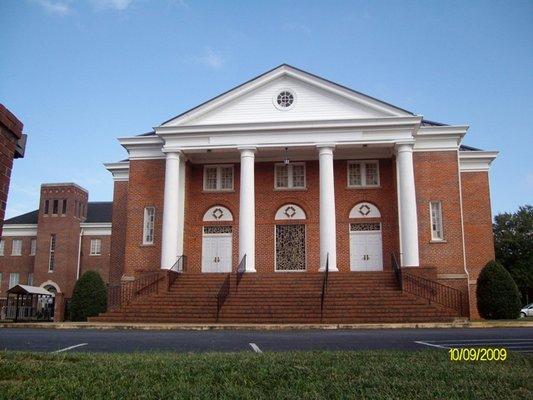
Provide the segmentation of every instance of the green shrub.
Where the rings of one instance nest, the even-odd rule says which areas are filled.
[[[70,317],[72,321],[86,321],[87,317],[94,316],[106,311],[107,305],[107,296],[106,285],[98,273],[94,271],[86,271],[76,283],[70,305]]]
[[[484,319],[514,319],[518,317],[521,305],[520,298],[520,294],[516,284],[507,270],[498,261],[490,261],[482,270],[479,275],[477,281],[477,305],[479,313]]]

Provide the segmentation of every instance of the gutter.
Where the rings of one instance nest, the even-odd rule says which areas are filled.
[[[81,248],[83,233],[83,228],[81,228],[79,238],[78,252],[77,269],[76,280],[78,280],[80,276],[81,257]]]

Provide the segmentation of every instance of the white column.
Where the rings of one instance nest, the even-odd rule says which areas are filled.
[[[164,195],[163,223],[162,230],[162,244],[161,269],[170,269],[174,264],[178,257],[178,240],[179,218],[179,191],[180,187],[179,183],[180,171],[180,152],[170,152],[166,154],[166,167],[165,172]]]
[[[417,210],[413,161],[413,144],[399,144],[396,146],[397,156],[399,203],[401,246],[401,258],[402,266],[408,267],[419,266],[418,230],[417,219]]]
[[[323,271],[326,265],[326,259],[329,254],[329,271],[338,271],[336,263],[336,225],[335,204],[334,181],[333,154],[334,145],[318,145],[319,159],[320,190],[319,205],[320,243],[320,270]]]
[[[246,256],[246,272],[256,272],[255,265],[255,187],[254,168],[255,148],[250,147],[238,148],[241,154],[240,175],[239,233],[239,262],[245,254]]]

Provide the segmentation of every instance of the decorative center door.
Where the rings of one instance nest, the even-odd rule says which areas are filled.
[[[275,240],[275,249],[276,263],[275,267],[276,271],[305,271],[306,267],[305,225],[301,224],[296,225],[276,225]]]
[[[383,270],[382,240],[381,227],[379,223],[352,223],[350,226],[350,247],[351,271],[379,271]]]
[[[230,226],[209,226],[204,228],[202,244],[202,272],[209,273],[224,273],[231,272],[232,252],[232,230]]]

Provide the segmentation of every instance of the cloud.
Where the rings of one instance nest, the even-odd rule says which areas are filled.
[[[35,0],[35,2],[45,9],[48,13],[60,16],[66,16],[72,12],[70,5],[70,1],[62,1],[40,0]]]
[[[311,30],[307,25],[300,23],[287,23],[281,28],[285,31],[295,32],[299,32],[304,34],[307,36],[311,36]]]
[[[197,62],[213,69],[218,69],[222,67],[226,60],[223,57],[219,52],[207,46],[204,50],[204,54],[198,57],[194,57]]]
[[[122,11],[128,8],[133,2],[133,0],[90,0],[90,1],[94,6],[95,8],[100,9],[113,9],[118,11]]]

